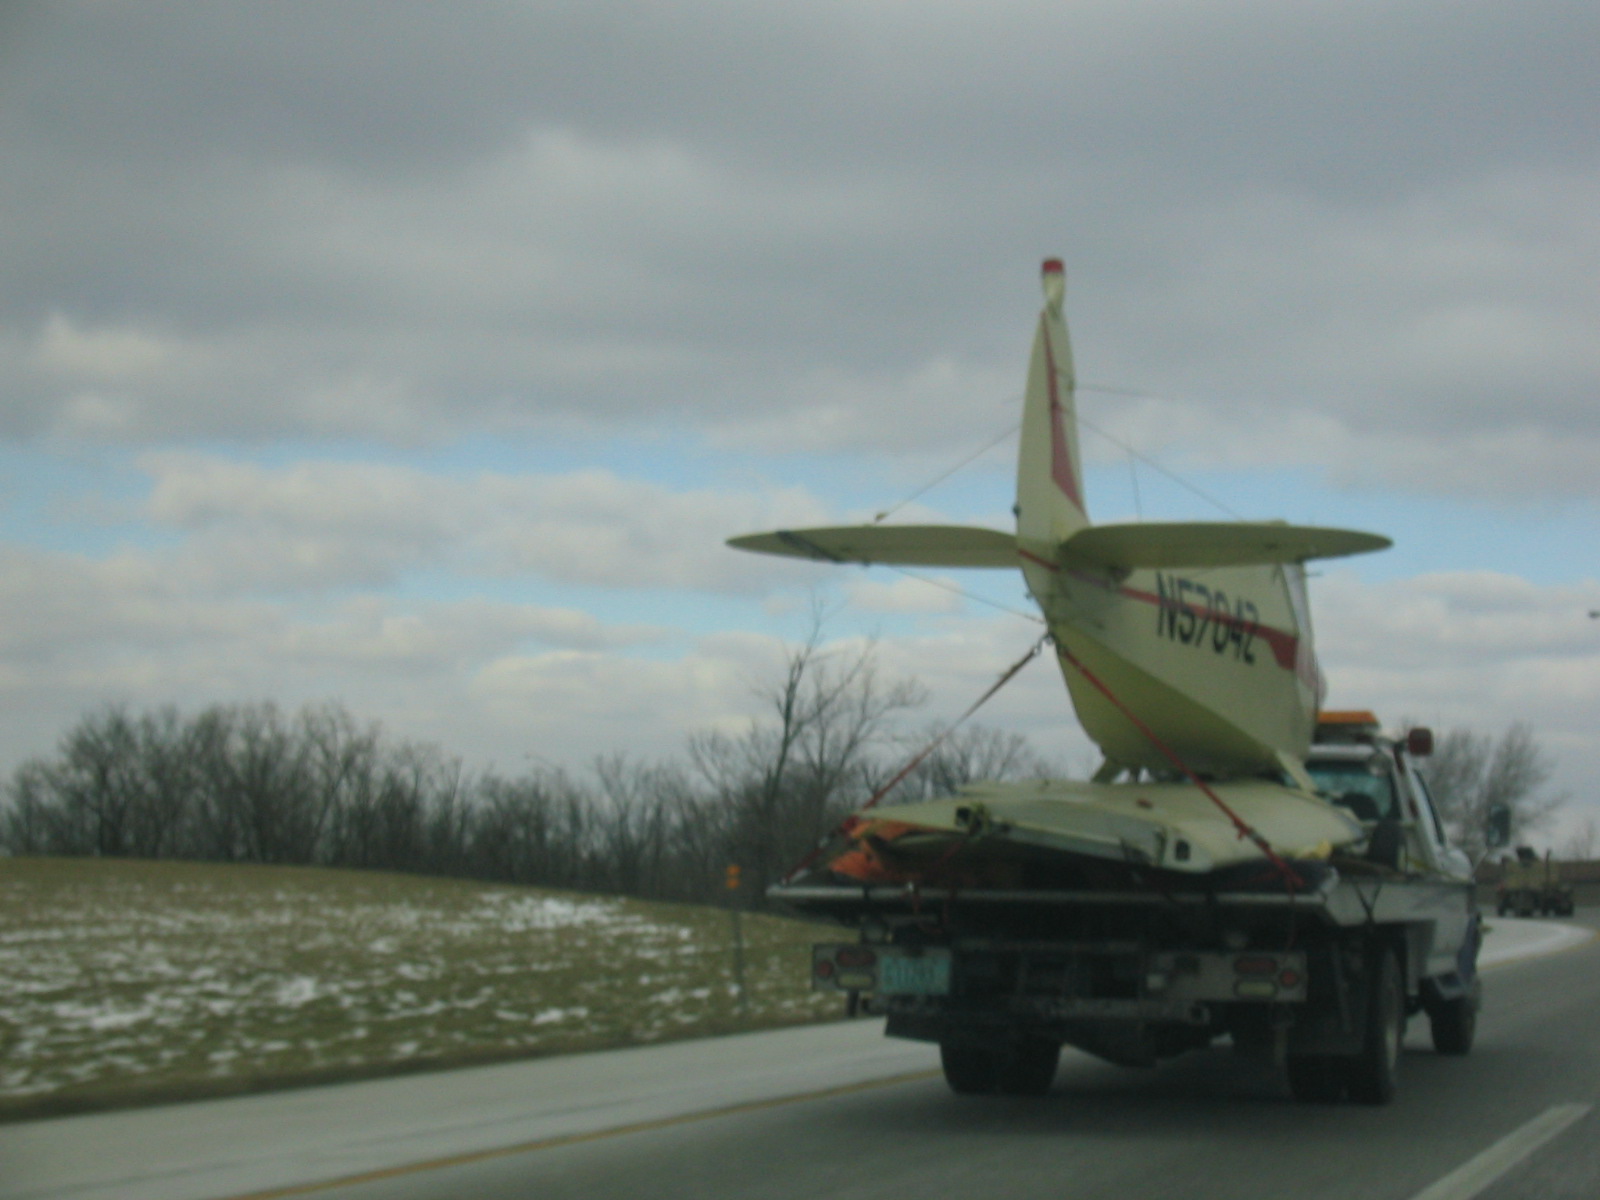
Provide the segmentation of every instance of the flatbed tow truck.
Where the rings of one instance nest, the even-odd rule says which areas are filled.
[[[886,1016],[888,1034],[937,1042],[949,1085],[959,1092],[1037,1093],[1050,1087],[1063,1043],[1135,1066],[1225,1037],[1283,1060],[1296,1097],[1383,1103],[1393,1094],[1405,1017],[1426,1011],[1442,1053],[1465,1054],[1474,1039],[1479,922],[1467,860],[1450,846],[1412,760],[1431,749],[1425,729],[1386,739],[1372,716],[1323,713],[1326,682],[1314,655],[1307,563],[1386,549],[1390,539],[1374,533],[1269,520],[1092,522],[1077,429],[1074,357],[1065,322],[1065,266],[1054,257],[1041,263],[1042,297],[1024,389],[1012,531],[980,526],[872,524],[776,530],[729,539],[738,550],[825,563],[1020,571],[1047,630],[1029,656],[1051,645],[1079,723],[1105,756],[1093,779],[972,784],[954,796],[870,811],[883,793],[843,824],[771,896],[808,916],[830,918],[858,930],[858,941],[816,948],[813,982],[855,996]]]
[[[1353,814],[1367,832],[1364,846],[1320,860],[1291,859],[1300,888],[1259,868],[1188,877],[1132,864],[1083,863],[1070,887],[962,888],[854,884],[806,877],[771,889],[771,897],[810,917],[829,918],[859,930],[859,940],[814,947],[812,986],[856,995],[863,1010],[887,1017],[887,1035],[938,1043],[947,1083],[957,1093],[1041,1094],[1050,1087],[1063,1043],[1126,1066],[1144,1066],[1228,1036],[1238,1050],[1269,1056],[1284,1065],[1291,1094],[1302,1101],[1384,1103],[1393,1096],[1406,1018],[1424,1012],[1438,1053],[1463,1056],[1472,1048],[1480,997],[1476,960],[1481,928],[1467,858],[1450,845],[1414,759],[1431,751],[1431,735],[1423,728],[1389,739],[1370,713],[1324,713],[1306,767],[1325,799]]]

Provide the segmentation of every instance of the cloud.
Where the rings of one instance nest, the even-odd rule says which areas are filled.
[[[4,12],[0,51],[0,451],[40,478],[52,452],[141,465],[148,488],[104,484],[109,521],[89,530],[83,498],[20,481],[5,494],[0,682],[19,717],[9,745],[36,750],[93,702],[344,696],[355,708],[478,758],[670,745],[686,727],[736,722],[795,600],[825,570],[727,552],[721,540],[746,530],[850,520],[961,457],[1015,421],[1044,255],[1065,254],[1079,377],[1119,391],[1083,393],[1083,413],[1113,436],[1182,470],[1312,472],[1343,488],[1535,507],[1594,498],[1600,473],[1594,283],[1600,253],[1596,6],[1558,0],[1403,7],[1075,3],[773,6],[703,3],[320,4],[60,5]],[[1534,719],[1575,777],[1592,759],[1594,628],[1565,615],[1600,605],[1587,583],[1547,588],[1504,573],[1456,573],[1371,585],[1337,572],[1319,581],[1319,627],[1337,701],[1490,729]],[[885,667],[929,681],[929,713],[960,710],[1032,636],[1015,618],[984,618],[899,583],[850,576],[867,625],[885,611],[912,633],[882,643]],[[1033,667],[985,711],[1084,755],[1053,672]],[[572,597],[650,597],[647,619],[615,623]],[[641,447],[560,463],[554,447]]]
[[[947,576],[903,577],[892,580],[852,579],[845,586],[847,601],[852,607],[864,612],[891,613],[954,613],[962,609],[962,600],[957,590],[960,586]]]
[[[144,706],[171,703],[190,710],[214,702],[271,699],[287,704],[332,698],[343,700],[362,716],[396,722],[406,735],[434,741],[470,731],[469,681],[496,661],[536,653],[625,656],[674,640],[673,631],[648,624],[610,624],[574,609],[473,598],[456,601],[412,600],[366,593],[307,608],[261,592],[209,594],[194,591],[156,561],[126,551],[103,560],[0,547],[0,692],[14,718],[0,738],[0,763],[10,765],[44,751],[83,713],[108,702]],[[432,727],[417,715],[425,711],[438,720]],[[466,745],[476,749],[484,740],[473,734]]]
[[[156,559],[125,550],[101,560],[12,547],[0,552],[0,688],[15,719],[0,737],[0,765],[42,752],[82,713],[106,702],[182,706],[271,698],[285,705],[336,698],[401,735],[435,742],[473,764],[519,769],[529,755],[574,765],[618,749],[643,757],[672,756],[696,730],[740,731],[766,711],[762,693],[780,676],[787,636],[803,633],[797,613],[771,618],[764,627],[690,636],[672,625],[609,622],[572,608],[489,599],[427,600],[360,590],[307,603],[266,590],[197,592]],[[1600,582],[1546,588],[1495,571],[1457,572],[1369,585],[1352,572],[1337,570],[1317,579],[1313,595],[1321,656],[1331,681],[1330,705],[1373,708],[1390,723],[1408,719],[1495,733],[1526,720],[1559,761],[1558,785],[1572,791],[1597,768],[1591,732],[1600,714],[1600,642],[1586,612],[1600,606]],[[928,693],[909,726],[954,721],[1038,637],[1038,627],[1010,616],[912,610],[899,587],[865,580],[868,601],[880,586],[907,624],[906,632],[876,639],[874,652],[884,679],[915,679]],[[1059,672],[1046,653],[996,696],[976,719],[1030,736],[1037,748],[1080,774],[1098,759],[1074,721]],[[824,652],[852,656],[869,644],[859,629],[876,615],[854,606],[839,615]]]
[[[1319,651],[1330,680],[1329,706],[1371,708],[1392,723],[1408,718],[1444,728],[1462,727],[1496,736],[1514,722],[1526,722],[1558,760],[1556,787],[1579,797],[1588,793],[1583,783],[1599,766],[1591,733],[1600,716],[1600,636],[1586,612],[1600,606],[1600,581],[1544,588],[1516,577],[1485,571],[1434,574],[1376,585],[1363,584],[1351,573],[1338,571],[1318,580],[1313,594]]]
[[[1517,442],[1497,470],[1521,494],[1590,489],[1596,455],[1592,279],[1600,187],[1591,74],[1580,50],[1600,31],[1582,5],[1309,13],[1253,4],[1143,7],[1014,3],[995,11],[775,8],[487,5],[444,19],[427,5],[188,10],[107,6],[62,11],[24,26],[0,126],[9,161],[0,302],[0,369],[11,388],[4,430],[155,442],[174,437],[370,439],[432,445],[469,431],[693,429],[721,444],[769,451],[958,453],[1020,387],[1037,258],[1065,250],[1084,374],[1166,397],[1184,441],[1162,440],[1193,463],[1324,460],[1297,431],[1327,425],[1349,449],[1330,471],[1453,495],[1479,446]],[[1391,435],[1435,443],[1436,458],[1385,459]]]
[[[165,569],[208,589],[287,591],[391,584],[415,572],[445,569],[484,579],[525,576],[565,583],[613,588],[748,592],[806,578],[804,567],[732,553],[723,544],[727,536],[764,528],[824,523],[826,508],[801,489],[732,490],[672,488],[595,469],[548,475],[445,475],[402,464],[317,460],[270,467],[213,455],[166,452],[146,455],[140,463],[153,480],[145,512],[156,527],[184,535],[181,546],[161,556]]]

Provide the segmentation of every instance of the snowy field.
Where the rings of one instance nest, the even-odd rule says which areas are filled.
[[[0,868],[0,1115],[63,1102],[100,1103],[134,1093],[220,1090],[258,1080],[314,1078],[407,1064],[468,1062],[522,1054],[570,1051],[838,1016],[840,1001],[808,992],[809,948],[818,927],[745,915],[749,1018],[738,1012],[728,913],[709,909],[376,873],[187,863],[5,859]]]

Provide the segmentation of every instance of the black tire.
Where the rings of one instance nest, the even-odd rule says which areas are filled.
[[[1050,1090],[1058,1067],[1060,1048],[1058,1043],[1042,1038],[1028,1038],[1013,1044],[940,1043],[941,1064],[946,1081],[953,1092],[964,1095],[1004,1094],[1022,1096],[1043,1096]]]
[[[1476,983],[1470,993],[1450,1000],[1437,1002],[1429,1011],[1432,1040],[1436,1052],[1442,1055],[1463,1056],[1471,1051],[1475,1038],[1477,1014],[1480,1005],[1478,987]]]
[[[1392,949],[1385,947],[1377,950],[1368,973],[1367,992],[1367,1026],[1362,1050],[1358,1055],[1344,1060],[1346,1090],[1354,1102],[1371,1105],[1386,1105],[1395,1094],[1405,1023],[1405,1004],[1404,985],[1397,959]]]
[[[1289,1088],[1294,1100],[1306,1103],[1336,1103],[1342,1099],[1345,1091],[1345,1080],[1341,1061],[1334,1057],[1322,1055],[1289,1056],[1286,1064]]]
[[[1040,1037],[1019,1042],[1005,1058],[998,1073],[998,1090],[1005,1094],[1023,1096],[1043,1096],[1049,1092],[1058,1069],[1060,1050],[1060,1044]]]
[[[1001,1059],[994,1048],[979,1045],[940,1043],[941,1064],[946,1082],[953,1092],[964,1095],[993,1093],[999,1090]]]

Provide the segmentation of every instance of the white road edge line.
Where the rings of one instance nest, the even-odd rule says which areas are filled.
[[[1567,1104],[1553,1106],[1414,1196],[1411,1200],[1471,1200],[1571,1125],[1588,1114],[1593,1106],[1586,1104]]]

